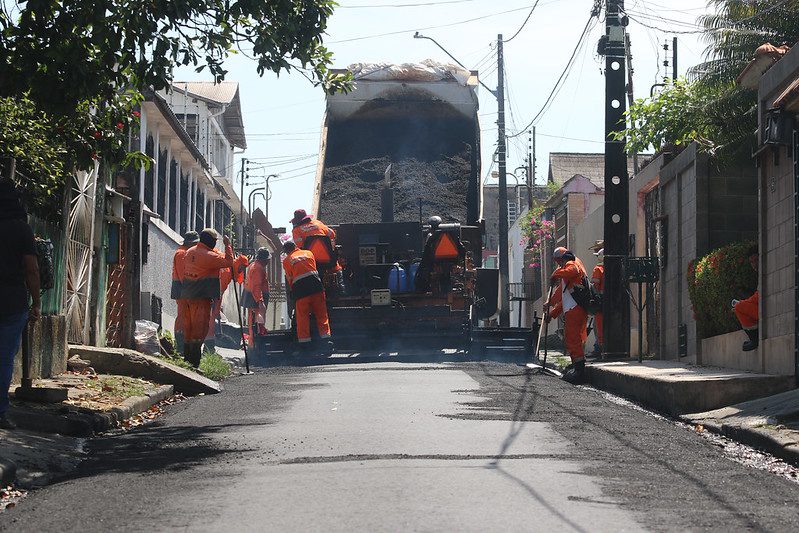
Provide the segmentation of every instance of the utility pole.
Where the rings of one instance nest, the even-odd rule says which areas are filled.
[[[499,177],[498,190],[499,212],[499,260],[500,302],[499,319],[500,327],[509,327],[510,323],[509,304],[507,290],[507,285],[509,281],[508,222],[508,206],[506,168],[506,142],[505,119],[504,74],[504,64],[503,35],[499,34],[497,40],[498,81],[497,88],[498,118],[498,165]]]
[[[528,208],[532,210],[533,204],[533,189],[535,186],[535,172],[536,166],[535,157],[535,125],[529,133],[528,144],[528,170],[527,174],[528,182]]]
[[[240,216],[238,222],[239,227],[238,236],[238,244],[240,249],[243,248],[244,210],[243,200],[244,196],[245,172],[245,167],[248,160],[245,158],[241,158],[241,170],[240,201]]]
[[[632,64],[631,42],[629,33],[625,33],[625,54],[628,68],[627,73],[627,94],[629,107],[632,107],[634,103],[634,99],[633,76],[634,72]],[[637,151],[633,155],[633,162],[634,174],[636,174],[640,171],[638,155]]]
[[[672,79],[673,83],[676,82],[678,75],[678,42],[677,37],[673,37],[672,54],[672,70],[673,68]]]
[[[607,0],[606,6],[605,65],[606,87],[605,128],[605,204],[604,218],[605,272],[603,307],[604,323],[604,335],[603,358],[625,358],[629,356],[630,314],[624,271],[628,252],[629,214],[629,197],[626,146],[625,140],[616,141],[611,138],[611,133],[617,131],[625,122],[626,101],[625,94],[625,28],[622,21],[624,0]]]

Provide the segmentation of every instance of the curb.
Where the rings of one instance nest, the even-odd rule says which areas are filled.
[[[738,442],[769,453],[795,466],[799,466],[799,443],[794,440],[783,437],[779,431],[724,423],[720,424],[716,421],[691,419],[681,415],[680,420],[691,425],[701,424],[707,430],[717,434],[722,435]]]
[[[29,430],[46,433],[55,433],[75,437],[88,437],[98,432],[106,431],[115,427],[123,420],[145,411],[154,405],[171,396],[174,391],[174,385],[163,385],[156,388],[146,396],[131,397],[106,412],[98,412],[85,410],[63,414],[56,414],[41,412],[34,409],[24,409],[12,407],[10,413],[19,428]]]
[[[14,462],[8,459],[0,458],[0,487],[4,487],[10,485],[16,479],[17,466]]]

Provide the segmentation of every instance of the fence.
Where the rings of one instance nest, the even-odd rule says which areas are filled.
[[[53,315],[62,313],[66,280],[64,231],[60,226],[31,215],[29,219],[29,223],[35,235],[43,239],[49,239],[53,245],[54,287],[42,293],[42,306],[41,311],[43,315]]]

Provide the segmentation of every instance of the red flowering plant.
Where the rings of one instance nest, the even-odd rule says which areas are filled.
[[[734,315],[731,304],[732,299],[743,299],[752,295],[758,289],[757,273],[750,262],[749,257],[758,253],[757,244],[750,241],[731,244],[714,250],[705,256],[689,263],[687,275],[688,290],[697,326],[702,339],[734,331],[741,328]]]

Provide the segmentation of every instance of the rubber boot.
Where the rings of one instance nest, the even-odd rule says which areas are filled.
[[[572,368],[563,375],[563,380],[574,385],[585,383],[585,360],[583,359],[575,362]]]
[[[748,338],[748,340],[744,342],[742,346],[742,350],[746,352],[755,350],[758,346],[759,342],[759,331],[756,327],[755,329],[750,329],[744,330]]]
[[[202,342],[192,342],[190,343],[186,343],[187,347],[187,353],[188,355],[187,360],[193,367],[198,368],[200,364],[202,346]]]
[[[334,351],[334,344],[332,340],[328,340],[328,341],[323,343],[322,348],[322,355],[328,357],[333,355]]]
[[[184,350],[184,334],[181,332],[175,332],[174,336],[175,338],[175,348],[178,353],[182,353]]]

